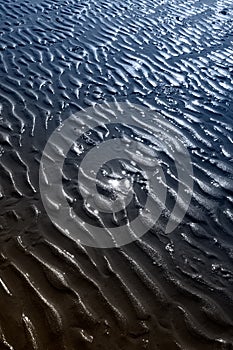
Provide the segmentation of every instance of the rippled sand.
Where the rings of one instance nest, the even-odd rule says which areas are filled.
[[[113,1],[91,0],[0,0],[0,231],[0,349],[29,350],[76,350],[80,349],[123,350],[171,350],[175,349],[194,350],[233,349],[233,175],[233,5],[231,0],[180,1],[120,0]],[[50,134],[67,117],[81,109],[108,101],[124,101],[155,109],[163,115],[183,137],[192,157],[194,176],[194,194],[188,213],[177,229],[170,235],[164,234],[163,222],[159,222],[141,240],[120,248],[98,249],[82,246],[59,231],[50,221],[41,202],[38,181],[38,174],[41,155]],[[67,163],[66,180],[67,192],[72,193],[72,180],[75,169]],[[172,199],[172,189],[176,189],[178,180],[168,176],[168,187]],[[168,161],[166,153],[160,152],[165,169]]]

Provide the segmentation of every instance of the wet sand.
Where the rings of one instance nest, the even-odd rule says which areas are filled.
[[[114,1],[88,0],[83,1],[69,0],[0,0],[0,285],[0,349],[29,350],[75,350],[82,349],[143,350],[210,350],[233,349],[233,234],[233,118],[233,6],[230,0],[181,1],[119,0]],[[169,206],[160,221],[140,240],[120,248],[99,249],[82,246],[57,229],[50,221],[41,201],[38,175],[41,156],[46,143],[53,130],[71,114],[95,104],[116,101],[124,101],[155,109],[163,115],[183,137],[191,155],[194,174],[194,192],[189,210],[181,224],[169,235],[165,235],[163,220],[171,210]],[[64,174],[64,184],[70,196],[75,195],[74,182],[76,169],[73,165],[77,154],[71,152]],[[167,186],[172,200],[172,190],[177,188],[178,180],[168,176]],[[165,152],[160,154],[165,168],[169,160]],[[78,202],[76,210],[88,210],[82,202]]]

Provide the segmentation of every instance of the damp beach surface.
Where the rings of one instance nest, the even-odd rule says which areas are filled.
[[[233,5],[231,0],[172,0],[118,0],[114,1],[90,0],[0,0],[0,350],[109,350],[210,350],[233,349],[233,116]],[[107,138],[121,137],[126,145],[132,138],[141,144],[131,163],[123,159],[108,162],[98,174],[99,185],[98,190],[107,201],[127,192],[135,192],[128,211],[105,215],[105,225],[110,227],[125,224],[129,216],[134,219],[145,203],[148,189],[136,156],[142,154],[144,165],[151,166],[152,151],[155,151],[165,174],[167,196],[160,219],[140,239],[120,247],[99,248],[83,245],[51,222],[42,202],[39,184],[40,161],[46,144],[53,131],[72,115],[101,104],[102,112],[93,116],[94,120],[101,123],[110,103],[117,105],[123,103],[159,113],[189,151],[193,170],[193,188],[192,199],[186,214],[175,230],[168,234],[163,230],[177,200],[181,208],[183,204],[175,194],[181,182],[175,170],[171,152],[155,139],[148,127],[134,128],[123,125],[100,126],[84,135],[72,146],[63,167],[63,183],[68,203],[83,220],[98,226],[104,221],[98,210],[92,210],[93,203],[82,201],[77,174],[83,155]],[[52,202],[51,209],[55,211],[59,203]],[[103,199],[99,206],[108,207]],[[153,199],[158,199],[155,188]],[[83,191],[88,190],[84,183]]]

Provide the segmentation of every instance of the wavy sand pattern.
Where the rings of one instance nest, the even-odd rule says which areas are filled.
[[[233,120],[233,6],[231,0],[171,0],[119,0],[113,1],[91,0],[0,0],[0,266],[0,349],[24,350],[131,349],[168,350],[179,349],[208,350],[233,349],[233,248],[232,244],[233,220]],[[101,250],[81,246],[60,233],[50,222],[41,203],[38,182],[39,161],[47,139],[60,122],[74,112],[98,102],[118,100],[131,102],[158,109],[183,134],[192,155],[195,181],[193,200],[184,222],[170,235],[165,235],[159,224],[139,241],[119,249]],[[168,187],[176,186],[177,181],[172,179]]]

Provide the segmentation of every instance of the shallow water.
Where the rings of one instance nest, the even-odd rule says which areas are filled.
[[[44,1],[0,0],[0,255],[0,349],[31,350],[115,349],[114,350],[233,349],[233,275],[232,271],[233,251],[232,239],[233,225],[233,119],[233,6],[230,0],[150,1],[50,0]],[[39,189],[39,166],[43,150],[50,135],[71,114],[99,103],[105,104],[110,102],[134,104],[154,110],[162,115],[182,138],[190,153],[194,175],[194,189],[190,207],[181,224],[169,235],[164,233],[164,221],[174,205],[173,189],[177,189],[179,179],[167,175],[167,188],[170,192],[162,218],[142,239],[120,248],[98,249],[81,245],[52,224],[43,206]],[[75,210],[87,220],[98,221],[98,214],[92,215],[81,199],[76,184],[78,151],[74,148],[69,154],[64,167],[64,186],[69,197],[76,198]],[[123,163],[109,164],[104,173],[114,180],[122,167],[135,178],[140,170]],[[95,146],[98,138],[117,130],[100,130],[99,134],[92,133],[81,143],[84,149]],[[169,169],[170,159],[167,153],[157,146],[164,169]],[[148,151],[153,143],[145,130],[139,135]],[[134,131],[123,129],[127,137],[138,137]],[[139,176],[136,181],[143,186],[144,178]],[[140,191],[139,198],[143,204],[144,196]],[[106,177],[100,174],[101,182]],[[132,216],[137,214],[131,209]]]

